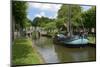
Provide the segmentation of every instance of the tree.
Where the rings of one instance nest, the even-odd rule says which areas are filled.
[[[40,27],[45,27],[46,23],[47,25],[48,23],[53,21],[53,20],[46,17],[35,17],[33,20],[32,25],[35,27],[39,26]]]
[[[33,19],[32,26],[37,27],[39,22],[40,22],[40,18],[38,17],[37,17]]]
[[[58,9],[58,14],[57,18],[66,18],[68,15],[68,5],[63,4],[59,10]]]
[[[25,30],[26,28],[30,28],[32,25],[32,21],[28,19],[27,18],[24,24],[25,28],[24,26]]]
[[[62,27],[62,25],[65,26],[64,24],[66,24],[67,27],[67,32],[69,27],[68,21],[69,22],[69,17],[71,22],[70,24],[72,25],[72,28],[73,26],[77,26],[78,24],[77,22],[78,20],[75,19],[79,18],[81,12],[81,7],[79,5],[66,5],[65,4],[61,6],[61,8],[59,9],[59,11],[58,11],[58,16],[57,17],[58,22],[57,23],[60,27]],[[63,19],[63,20],[59,21],[59,19]],[[69,12],[70,12],[71,15],[69,16]],[[70,11],[69,11],[70,10]]]
[[[45,31],[46,31],[48,36],[53,36],[57,31],[58,33],[58,30],[56,26],[56,22],[52,21],[54,22],[49,22],[46,24],[45,25],[44,27],[43,27]]]
[[[51,19],[47,17],[35,17],[33,20],[32,25],[36,27],[38,26],[41,27],[46,27],[44,26],[50,22],[53,22],[54,20],[55,19]]]
[[[95,28],[96,26],[96,7],[93,6],[93,7],[86,11],[82,13],[83,22],[85,27],[91,29],[91,28]]]
[[[57,29],[58,27],[59,33],[62,27],[63,29],[64,23],[65,23],[66,23],[65,18],[60,18],[55,20],[56,24]],[[65,22],[64,22],[64,21],[65,21]]]
[[[54,22],[50,22],[46,24],[44,28],[44,29],[52,31],[51,30],[57,29],[56,28],[56,23]]]
[[[27,7],[27,3],[23,1],[24,2],[20,1],[12,1],[12,14],[14,18],[15,22],[15,29],[19,31],[20,31],[21,36],[23,34],[22,31],[23,33],[23,28],[25,28],[26,19],[28,18],[26,16],[27,12],[26,14]]]

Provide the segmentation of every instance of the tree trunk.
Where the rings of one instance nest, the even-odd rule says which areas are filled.
[[[12,34],[11,32],[12,36],[12,41],[16,38],[14,37],[15,27],[15,20],[13,15],[12,17],[12,24],[11,28],[13,28],[11,30]]]

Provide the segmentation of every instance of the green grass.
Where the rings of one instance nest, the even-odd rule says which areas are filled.
[[[23,38],[18,38],[20,39],[16,39],[13,44],[12,47],[12,64],[17,65],[31,64],[42,64],[43,63],[42,59],[41,59],[39,54],[38,53],[35,48],[32,47],[32,40],[31,39]]]
[[[96,42],[95,43],[96,39],[96,38],[92,36],[87,38],[89,39],[89,43],[95,44]]]

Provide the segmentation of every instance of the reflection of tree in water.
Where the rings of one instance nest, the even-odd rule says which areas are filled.
[[[36,42],[36,46],[39,52],[42,56],[44,59],[46,63],[58,63],[59,62],[57,56],[55,52],[54,46],[52,42],[51,38],[43,37],[41,35],[40,39],[38,39],[34,42]]]
[[[51,38],[42,37],[42,35],[39,39],[35,40],[37,46],[38,45],[40,47],[44,48],[48,48],[48,49],[52,47],[52,42]]]
[[[96,55],[95,52],[95,48],[88,47],[84,48],[68,48],[64,46],[59,45],[55,45],[55,50],[60,61],[61,62],[69,62],[82,61],[91,61],[96,59],[95,56]]]

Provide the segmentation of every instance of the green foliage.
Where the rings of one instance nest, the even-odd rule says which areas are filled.
[[[85,28],[90,28],[95,27],[96,19],[96,12],[95,7],[93,7],[86,11],[82,11],[82,7],[79,5],[65,5],[64,3],[58,11],[58,14],[56,19],[50,19],[46,17],[37,17],[34,19],[32,24],[34,25],[32,26],[38,26],[46,29],[47,30],[48,29],[49,30],[57,28],[60,32],[61,29],[63,29],[63,31],[68,30],[69,24],[68,25],[69,19],[70,16],[70,20],[72,28],[78,28],[82,26],[82,28],[84,24]],[[70,14],[69,16],[69,12],[70,10]]]
[[[40,22],[38,25],[41,27],[43,27],[48,23],[53,21],[54,20],[47,17],[41,17]]]
[[[46,24],[44,28],[47,30],[49,30],[52,29],[50,30],[56,29],[56,23],[54,22],[50,22]]]
[[[18,1],[12,1],[12,14],[15,20],[15,27],[16,29],[25,28],[27,23],[27,16],[26,18],[27,12],[26,13],[27,7],[27,3],[26,2]]]
[[[71,16],[70,20],[72,25],[72,27],[77,27],[82,26],[82,22],[86,28],[90,28],[94,27],[95,29],[96,23],[96,7],[94,6],[88,10],[84,12],[83,10],[82,12],[82,8],[78,5],[62,5],[58,12],[58,16],[56,22],[57,20],[57,27],[59,28],[63,27],[63,25],[65,22],[67,26],[69,24],[67,24],[69,21],[69,8],[70,10],[71,15],[70,18]]]
[[[60,9],[59,9],[57,18],[64,18],[68,16],[68,5],[63,4]]]
[[[87,38],[89,39],[89,43],[96,44],[96,37],[90,36]]]
[[[77,14],[72,20],[75,22],[72,22],[72,24],[74,27],[78,27],[82,25],[82,20],[81,13]]]
[[[36,26],[34,27],[38,26],[39,21],[40,23],[40,19],[41,18],[37,17],[33,20],[32,25],[32,26]]]
[[[96,25],[96,7],[95,6],[86,11],[82,13],[82,16],[83,20],[82,20],[86,28],[90,28],[94,27],[95,29]]]
[[[60,18],[55,20],[57,28],[59,29],[63,27],[65,25],[63,24],[68,22],[64,20],[66,19],[65,18]],[[65,21],[65,22],[64,22],[64,21]]]
[[[56,22],[50,22],[46,24],[44,28],[47,32],[49,36],[51,36],[55,34],[55,31],[53,31],[57,29],[56,24]]]
[[[31,26],[32,26],[32,21],[28,19],[27,18],[24,24],[25,27],[23,28],[27,28]]]
[[[72,25],[77,27],[78,26],[82,24],[81,21],[81,14],[82,10],[80,6],[78,5],[73,5],[71,8],[71,19]]]
[[[37,17],[33,19],[33,21],[32,25],[34,26],[38,26],[43,27],[48,23],[53,21],[53,19],[50,19],[46,17]]]
[[[81,17],[80,17],[81,11],[82,10],[81,7],[79,5],[65,5],[64,3],[59,10],[58,12],[58,16],[56,21],[57,27],[59,30],[60,28],[64,28],[66,30],[65,28],[67,28],[68,31],[68,22],[69,22],[69,18],[70,18],[70,22],[71,22],[72,26],[79,26],[80,23],[79,23],[80,22],[80,19]],[[70,15],[69,15],[69,12],[70,12]],[[64,27],[66,27],[64,28]]]

